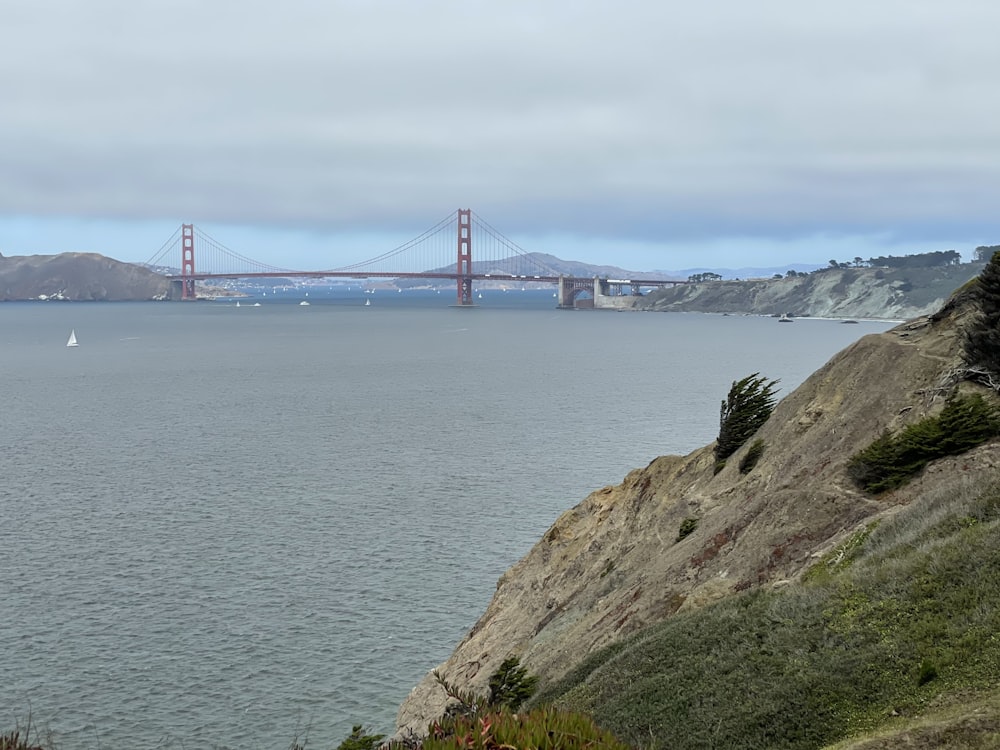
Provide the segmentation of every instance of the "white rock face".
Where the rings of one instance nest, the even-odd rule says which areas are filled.
[[[739,314],[779,315],[785,313],[793,316],[903,320],[930,314],[940,308],[956,289],[978,274],[983,264],[966,264],[961,266],[919,269],[833,269],[787,278],[740,281],[714,281],[668,288],[635,301],[634,308],[661,311],[691,311]]]

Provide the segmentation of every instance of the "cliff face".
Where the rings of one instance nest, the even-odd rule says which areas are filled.
[[[64,253],[50,256],[40,255],[8,257],[0,257],[0,301],[47,299],[82,301],[136,301],[168,298],[170,288],[169,280],[137,265],[120,262],[98,254],[88,253]]]
[[[829,269],[804,275],[778,279],[743,281],[713,281],[664,289],[650,294],[635,304],[636,309],[772,315],[786,313],[792,316],[906,319],[928,314],[940,308],[954,290],[978,274],[983,268],[982,263],[936,268],[892,269]]]
[[[684,609],[694,608],[753,587],[781,585],[803,572],[816,559],[871,519],[892,512],[924,493],[973,475],[994,473],[1000,465],[1000,446],[993,442],[961,456],[931,464],[919,478],[899,490],[875,498],[862,493],[849,479],[844,468],[850,456],[889,428],[897,429],[940,409],[946,394],[940,387],[959,364],[958,324],[966,312],[954,307],[931,318],[919,318],[883,334],[866,336],[840,353],[779,403],[756,437],[764,440],[765,452],[753,471],[741,476],[737,468],[748,446],[741,448],[716,475],[711,445],[683,457],[665,456],[629,474],[621,484],[600,489],[560,517],[533,549],[504,575],[487,610],[439,671],[459,687],[485,691],[489,675],[510,655],[520,656],[523,666],[544,680],[560,677],[596,649]],[[446,707],[445,694],[430,675],[415,687],[400,709],[397,720],[400,730],[420,732]],[[695,532],[678,541],[679,526],[687,518],[699,519]]]

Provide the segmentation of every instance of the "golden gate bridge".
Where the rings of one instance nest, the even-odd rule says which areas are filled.
[[[172,299],[193,300],[197,298],[196,283],[215,280],[267,278],[420,279],[454,280],[456,287],[456,307],[473,307],[473,281],[483,281],[552,283],[558,285],[558,306],[566,308],[582,306],[582,297],[590,297],[596,307],[601,297],[640,296],[640,287],[658,287],[689,283],[673,279],[622,279],[567,276],[556,271],[535,254],[527,252],[468,209],[459,209],[418,236],[389,251],[368,260],[339,267],[310,271],[283,268],[253,260],[221,244],[191,224],[183,224],[148,262],[147,266],[170,266],[180,255],[180,273],[169,273]]]

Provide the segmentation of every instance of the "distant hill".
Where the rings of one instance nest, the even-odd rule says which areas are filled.
[[[479,261],[473,260],[472,269],[474,273],[502,276],[517,273],[523,274],[526,265],[535,269],[531,273],[542,276],[572,276],[589,278],[595,276],[606,278],[662,278],[683,280],[688,277],[677,272],[627,270],[617,266],[607,265],[597,265],[562,259],[552,255],[543,253],[528,253],[520,256],[512,256],[496,261]],[[431,268],[427,272],[454,273],[454,266]]]
[[[162,276],[140,266],[122,262],[94,253],[75,253],[69,252],[56,255],[41,255],[0,257],[0,301],[33,300],[104,301],[128,301],[168,299],[170,291],[170,282]]]
[[[641,278],[675,278],[681,280],[686,279],[688,275],[682,275],[678,272],[660,271],[648,271],[628,270],[617,266],[607,265],[597,265],[573,261],[564,260],[552,255],[541,253],[531,253],[527,256],[539,264],[554,271],[554,275],[561,275],[582,277]]]

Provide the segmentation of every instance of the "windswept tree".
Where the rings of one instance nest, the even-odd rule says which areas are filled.
[[[734,381],[726,399],[721,403],[720,416],[720,432],[714,449],[717,465],[721,469],[721,464],[741,447],[768,419],[775,405],[778,380],[768,380],[756,372],[738,381]]]
[[[1000,392],[1000,249],[994,254],[977,279],[972,289],[972,293],[978,310],[977,314],[965,329],[963,341],[963,353],[970,378],[985,384]]]

